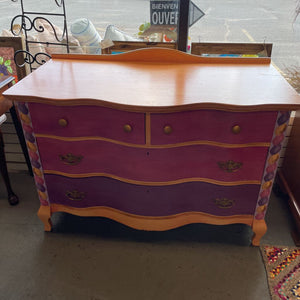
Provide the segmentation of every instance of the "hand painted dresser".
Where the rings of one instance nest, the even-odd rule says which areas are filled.
[[[140,230],[166,230],[192,223],[226,224],[243,223],[251,226],[254,232],[253,245],[257,245],[266,231],[265,217],[286,126],[291,110],[300,109],[300,98],[271,64],[269,58],[210,58],[191,55],[168,49],[144,49],[118,55],[86,56],[82,55],[56,55],[47,63],[5,92],[5,97],[18,102],[18,107],[34,171],[36,185],[41,204],[38,214],[47,232],[51,230],[51,214],[60,211],[82,216],[103,216]]]

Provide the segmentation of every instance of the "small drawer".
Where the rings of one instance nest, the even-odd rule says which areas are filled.
[[[69,174],[76,174],[101,173],[113,178],[122,178],[123,181],[134,182],[168,182],[189,180],[193,179],[198,180],[205,179],[215,180],[223,182],[248,181],[256,181],[260,182],[263,172],[265,159],[268,149],[267,147],[257,147],[225,148],[206,145],[196,145],[158,149],[136,148],[103,141],[94,141],[90,140],[80,141],[64,141],[48,138],[38,137],[37,141],[44,171],[57,171]]]
[[[145,144],[145,127],[144,114],[121,111],[98,106],[57,106],[35,103],[28,103],[29,109],[32,119],[34,130],[36,134],[44,134],[67,137],[100,137],[129,143],[140,144]]]
[[[107,178],[95,177],[76,179],[53,175],[45,175],[50,202],[65,205],[72,207],[95,207],[99,206],[110,207],[125,212],[137,215],[148,216],[165,216],[188,212],[202,212],[214,215],[222,216],[243,215],[253,215],[255,210],[259,189],[259,185],[224,186],[217,186],[212,184],[195,182],[179,184],[170,186],[147,186],[128,184],[112,179]]]
[[[277,116],[277,112],[242,112],[236,113],[211,110],[202,110],[200,111],[189,111],[177,113],[155,114],[151,114],[151,143],[155,145],[179,143],[195,141],[211,141],[232,144],[256,143],[260,142],[269,143],[272,137],[273,131]]]

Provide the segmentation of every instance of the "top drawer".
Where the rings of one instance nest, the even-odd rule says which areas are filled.
[[[67,137],[101,137],[129,143],[141,144],[145,144],[145,128],[144,113],[138,113],[128,112],[97,106],[57,106],[35,103],[28,103],[29,110],[31,115],[32,122],[35,133],[40,134],[46,134]]]
[[[189,111],[177,113],[155,114],[151,114],[151,143],[155,145],[162,144],[169,144],[196,141],[212,141],[233,144],[256,143],[260,142],[269,143],[272,137],[277,115],[277,111],[263,112],[241,112],[237,113],[211,110],[201,110],[197,111]]]

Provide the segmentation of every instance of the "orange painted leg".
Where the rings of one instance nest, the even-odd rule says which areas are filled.
[[[260,244],[260,240],[264,234],[265,234],[267,230],[267,226],[265,222],[265,220],[254,220],[253,222],[252,229],[254,233],[254,235],[252,239],[252,245],[255,246],[259,246]]]
[[[49,206],[45,206],[41,205],[39,210],[37,214],[40,219],[44,224],[44,230],[47,231],[51,231],[52,228],[51,215],[50,207]]]

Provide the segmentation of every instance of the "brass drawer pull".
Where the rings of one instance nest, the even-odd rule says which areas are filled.
[[[173,130],[171,126],[169,125],[165,125],[163,130],[166,135],[167,133],[167,135],[172,133]]]
[[[65,119],[59,119],[58,124],[62,127],[66,127],[68,125],[68,121]]]
[[[85,193],[84,192],[80,192],[76,190],[72,190],[74,191],[67,191],[65,194],[69,200],[76,201],[80,201],[84,200],[85,196]]]
[[[236,162],[232,160],[227,160],[229,161],[221,161],[217,162],[218,165],[220,169],[229,173],[235,172],[242,168],[243,163],[241,162]]]
[[[60,160],[65,164],[70,165],[76,165],[80,163],[83,158],[83,156],[81,155],[76,155],[78,156],[71,154],[73,153],[66,153],[68,154],[60,155],[59,156]]]
[[[231,129],[232,133],[235,134],[239,134],[241,130],[240,126],[238,125],[234,125]]]
[[[124,131],[128,133],[130,133],[132,130],[132,126],[129,124],[127,124],[123,126]]]
[[[231,208],[235,205],[235,201],[231,199],[225,198],[217,198],[213,200],[215,201],[214,202],[219,208],[223,209],[227,209]]]

